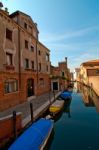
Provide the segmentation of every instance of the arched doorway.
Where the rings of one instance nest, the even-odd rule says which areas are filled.
[[[34,94],[34,79],[28,79],[27,82],[27,97],[33,96]]]

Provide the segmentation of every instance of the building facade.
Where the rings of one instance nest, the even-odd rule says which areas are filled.
[[[99,94],[99,60],[93,60],[91,61],[90,61],[82,63],[80,67],[79,80],[81,83],[91,87],[97,94],[98,96]]]
[[[0,9],[0,62],[0,111],[4,110],[8,108],[24,102],[24,101],[31,100],[34,96],[42,94],[50,90],[50,82],[49,78],[50,70],[50,50],[44,45],[40,42],[38,38],[39,32],[37,26],[37,24],[33,22],[32,18],[28,15],[23,13],[24,12],[17,11],[10,15],[7,11],[3,10]]]
[[[68,85],[69,87],[70,82],[71,78],[70,80],[71,75],[70,74],[70,70],[68,69],[67,62],[67,58],[65,58],[65,61],[61,62],[59,62],[57,67],[51,66],[51,77],[50,75],[51,81],[51,90],[54,91],[54,90],[58,91],[62,90],[62,91],[66,89],[67,89]]]

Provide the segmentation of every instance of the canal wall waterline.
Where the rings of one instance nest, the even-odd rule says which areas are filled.
[[[16,106],[17,107],[13,107],[5,111],[1,112],[0,113],[0,119],[1,119],[7,116],[12,114],[14,112],[12,111],[21,112],[22,114],[22,127],[25,127],[27,123],[28,124],[31,120],[30,107],[30,103],[34,104],[33,105],[33,118],[34,120],[41,116],[48,108],[50,104],[51,103],[52,103],[57,96],[61,93],[61,91],[59,92],[54,92],[56,93],[50,92],[51,93],[46,93],[31,100]]]

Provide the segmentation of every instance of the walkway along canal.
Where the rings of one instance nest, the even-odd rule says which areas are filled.
[[[88,107],[88,102],[86,106],[80,92],[79,93],[73,92],[72,96],[72,100],[68,102],[67,106],[66,104],[64,110],[59,119],[55,121],[54,130],[53,134],[49,143],[49,145],[47,145],[46,150],[99,150],[99,114],[96,110],[96,109],[95,105],[89,105]]]

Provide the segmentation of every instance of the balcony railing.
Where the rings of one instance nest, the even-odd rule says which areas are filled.
[[[14,72],[15,68],[13,65],[10,65],[4,64],[6,70],[13,70]]]
[[[36,70],[31,68],[25,68],[26,71],[29,71],[36,72]]]

